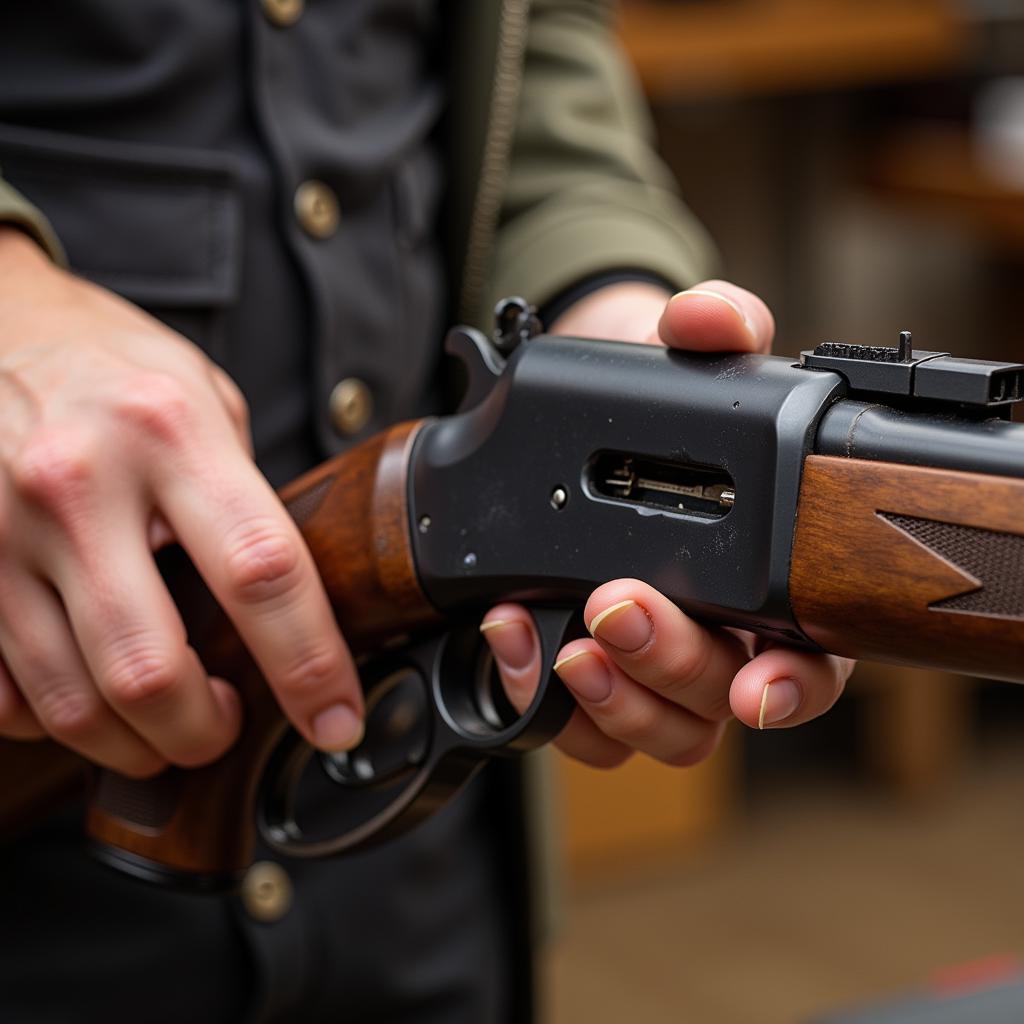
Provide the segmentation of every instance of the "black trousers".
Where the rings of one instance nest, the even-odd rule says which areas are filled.
[[[529,1018],[529,957],[525,945],[521,864],[508,855],[517,842],[509,830],[509,780],[484,774],[448,808],[407,836],[367,852],[339,860],[283,863],[295,890],[290,910],[271,925],[252,920],[238,896],[178,894],[123,877],[93,860],[83,848],[79,813],[66,813],[0,853],[0,1020],[14,1024],[105,1024],[132,1019],[154,1024],[224,1024],[228,1022],[326,1022],[352,1024],[516,1024]]]

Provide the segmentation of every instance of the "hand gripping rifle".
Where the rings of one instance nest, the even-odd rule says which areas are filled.
[[[346,637],[358,656],[367,704],[367,735],[359,748],[343,756],[315,754],[290,731],[240,640],[178,548],[160,556],[193,643],[209,672],[237,683],[247,708],[244,734],[227,756],[202,770],[171,770],[144,782],[100,772],[88,814],[89,833],[105,860],[152,880],[214,886],[236,877],[250,863],[255,832],[281,854],[304,857],[342,853],[405,830],[444,803],[490,756],[515,754],[552,739],[566,723],[574,703],[550,668],[561,644],[584,631],[577,610],[595,585],[624,575],[646,580],[703,622],[734,626],[809,649],[1024,681],[1024,426],[1008,422],[1010,408],[1024,396],[1024,366],[912,351],[909,332],[895,348],[824,344],[793,361],[773,356],[689,354],[657,347],[540,336],[525,302],[501,303],[493,339],[463,327],[449,333],[446,349],[464,363],[468,384],[461,410],[450,417],[401,424],[320,466],[281,492],[316,560]],[[533,613],[542,648],[543,677],[531,705],[519,716],[505,702],[477,628],[480,615],[493,601],[523,600]],[[6,789],[32,791],[32,776],[7,772]],[[15,752],[52,746],[0,743],[0,765]]]

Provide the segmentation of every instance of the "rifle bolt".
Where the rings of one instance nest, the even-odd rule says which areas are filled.
[[[554,488],[551,494],[550,503],[553,509],[560,510],[565,507],[568,500],[568,494],[564,487],[559,486]]]

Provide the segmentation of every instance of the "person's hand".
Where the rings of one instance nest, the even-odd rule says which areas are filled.
[[[557,656],[555,669],[580,705],[556,743],[567,753],[594,766],[612,767],[639,750],[672,765],[691,765],[715,750],[728,719],[734,715],[748,725],[760,728],[798,725],[823,713],[836,701],[853,667],[848,660],[764,643],[750,633],[700,626],[649,585],[626,578],[599,586],[588,599],[583,615],[592,637],[568,643]],[[552,325],[549,333],[651,343],[698,351],[769,352],[775,325],[767,306],[752,293],[723,281],[708,281],[669,299],[659,287],[636,283],[614,285],[586,297]],[[519,710],[526,708],[540,678],[539,648],[526,609],[505,603],[487,612],[481,628],[491,647],[506,691]]]
[[[216,759],[234,742],[241,725],[241,704],[229,681],[208,677],[187,639],[180,617],[153,562],[153,550],[171,540],[180,541],[253,654],[287,717],[312,744],[331,751],[351,747],[361,735],[362,698],[355,670],[302,537],[250,457],[246,404],[236,386],[194,346],[130,304],[53,266],[31,240],[15,229],[0,227],[0,619],[0,736],[27,739],[49,736],[99,764],[132,776],[148,776],[170,763],[190,767]]]

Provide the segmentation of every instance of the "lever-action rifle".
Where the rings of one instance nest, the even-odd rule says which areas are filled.
[[[88,830],[105,860],[142,877],[211,887],[236,877],[250,863],[255,831],[281,854],[304,857],[344,852],[405,830],[441,805],[490,757],[532,749],[560,732],[574,704],[550,668],[562,643],[583,632],[578,609],[592,588],[615,577],[641,577],[704,622],[735,626],[809,649],[1024,681],[1024,425],[1009,423],[1009,409],[1024,395],[1024,367],[912,350],[909,333],[894,348],[825,344],[793,361],[772,356],[691,354],[648,346],[533,335],[535,322],[521,299],[500,304],[494,338],[463,327],[449,333],[446,349],[462,361],[469,382],[461,410],[450,417],[402,424],[329,461],[281,492],[315,558],[345,635],[359,658],[367,705],[366,739],[348,755],[316,755],[291,732],[237,635],[179,549],[161,554],[162,566],[207,671],[238,684],[247,710],[243,736],[225,758],[201,770],[171,770],[144,782],[100,772],[88,814]],[[476,626],[483,609],[506,598],[525,601],[535,618],[545,667],[535,698],[521,716],[505,702]],[[0,743],[8,819],[25,815],[30,795],[46,801],[55,789],[11,768],[17,751],[56,763],[54,747]]]

